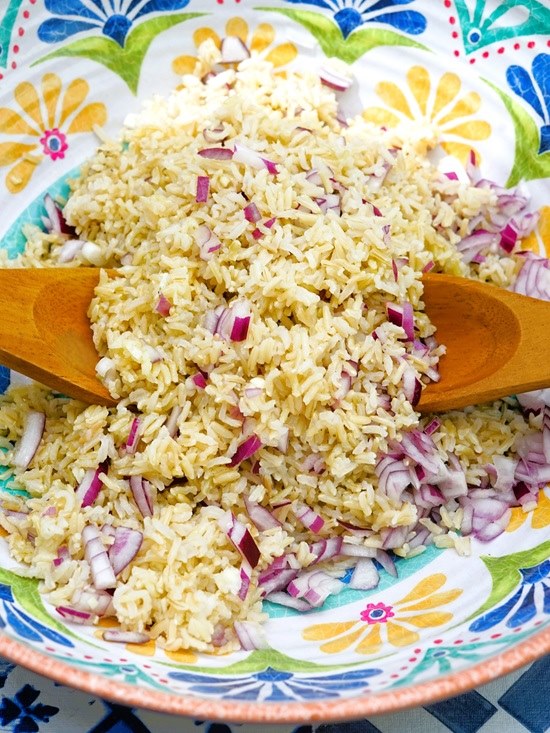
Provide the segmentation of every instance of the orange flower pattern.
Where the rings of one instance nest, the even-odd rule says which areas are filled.
[[[522,248],[530,250],[545,256],[550,257],[550,206],[543,206],[540,210],[540,218],[533,232],[526,238],[522,242]]]

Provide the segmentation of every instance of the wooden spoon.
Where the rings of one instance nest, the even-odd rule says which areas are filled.
[[[422,412],[437,412],[489,401],[511,394],[550,386],[550,303],[512,293],[489,285],[451,276],[428,274],[423,277],[425,310],[437,328],[438,341],[446,345],[447,352],[440,362],[441,382],[429,384],[423,392],[418,409]],[[116,404],[96,377],[95,368],[98,358],[92,339],[87,312],[99,275],[99,270],[90,268],[0,270],[0,363],[29,376],[63,393],[87,402],[108,405]]]

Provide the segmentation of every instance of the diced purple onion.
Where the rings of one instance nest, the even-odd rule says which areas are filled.
[[[30,465],[42,439],[45,427],[46,417],[44,413],[36,411],[30,411],[27,415],[22,435],[19,442],[13,458],[14,465],[18,468],[24,470]]]
[[[214,127],[205,129],[202,132],[204,138],[206,142],[211,143],[223,142],[228,136],[226,129],[222,123]]]
[[[105,461],[99,465],[96,469],[90,469],[85,473],[83,478],[76,490],[76,496],[80,503],[82,508],[89,506],[95,501],[103,485],[99,474],[105,474],[109,464]]]
[[[114,642],[128,644],[144,644],[150,641],[150,637],[149,634],[142,632],[134,632],[115,629],[108,629],[103,631],[102,636],[103,640],[109,642]]]
[[[161,315],[165,317],[169,315],[172,305],[170,301],[161,293],[159,295],[159,299],[155,307],[155,311]]]
[[[386,311],[388,320],[395,325],[402,327],[408,340],[413,341],[414,339],[414,314],[412,306],[410,303],[405,301],[401,304],[389,303],[386,304]]]
[[[322,67],[319,71],[319,76],[322,84],[336,91],[343,92],[350,88],[352,81],[350,78],[339,73],[332,68]]]
[[[82,531],[82,537],[85,548],[85,558],[90,567],[94,587],[98,590],[104,590],[108,588],[114,588],[116,584],[116,578],[106,550],[101,539],[100,533],[98,529],[95,525],[89,524],[84,527]]]
[[[271,512],[256,502],[251,501],[249,497],[245,496],[244,499],[246,510],[252,522],[259,531],[263,531],[279,527],[282,525]]]
[[[212,148],[206,148],[198,151],[198,155],[206,159],[221,160],[231,160],[234,156],[234,152],[231,148],[225,147],[214,147]]]
[[[138,552],[143,542],[143,536],[142,532],[126,527],[119,526],[115,528],[114,541],[108,551],[108,555],[114,574],[117,575],[132,561]]]
[[[238,446],[236,451],[232,457],[229,465],[233,467],[252,456],[257,451],[263,446],[262,441],[256,434],[252,434]]]
[[[246,220],[252,223],[258,222],[261,218],[261,214],[257,206],[254,202],[250,202],[243,210],[243,213]]]
[[[295,502],[294,507],[294,513],[296,517],[307,529],[316,534],[320,532],[325,523],[321,516],[308,506],[306,504],[299,502]]]
[[[199,389],[205,389],[207,385],[207,380],[205,376],[202,372],[198,372],[192,376],[192,380],[195,386]]]
[[[247,527],[241,522],[228,510],[220,520],[220,526],[226,534],[228,538],[249,564],[252,569],[256,567],[260,558],[260,551],[255,541]]]
[[[195,199],[196,203],[205,203],[208,201],[210,184],[210,178],[207,176],[197,176],[196,192]]]
[[[544,300],[550,300],[550,260],[546,258],[537,256],[526,252],[524,261],[520,271],[511,289],[515,292]]]
[[[250,568],[246,560],[244,560],[242,565],[240,569],[240,576],[241,584],[239,590],[237,594],[240,600],[244,601],[246,599],[250,586],[251,581]]]
[[[86,612],[77,610],[68,606],[57,606],[55,609],[57,613],[65,619],[65,620],[84,625],[93,623],[93,614]]]
[[[235,147],[233,155],[233,160],[256,169],[266,168],[271,175],[277,175],[278,172],[277,165],[272,161],[262,157],[261,155],[239,142],[235,142]]]
[[[130,476],[129,482],[131,491],[135,502],[139,510],[143,517],[150,517],[154,514],[151,486],[149,482],[140,475]]]
[[[253,230],[252,235],[255,240],[257,240],[263,237],[265,233],[260,230],[262,229],[257,228]],[[268,229],[272,228],[276,220],[276,218],[271,218],[263,223],[263,226]]]
[[[247,621],[234,621],[234,629],[243,650],[248,651],[259,649],[266,649],[270,647],[266,641],[264,629],[257,622]]]
[[[288,607],[300,612],[305,612],[310,611],[314,608],[308,603],[300,598],[295,598],[284,592],[279,591],[275,591],[266,596],[265,595],[265,600],[273,603],[277,605]]]
[[[178,420],[182,412],[183,408],[179,405],[175,405],[172,409],[165,423],[166,428],[170,437],[174,438],[176,436],[178,429]]]
[[[76,238],[76,229],[67,223],[61,208],[53,199],[49,193],[44,196],[44,205],[47,213],[47,217],[43,217],[42,220],[48,233],[52,233],[64,235],[72,238]]]
[[[81,251],[85,243],[83,240],[77,239],[68,239],[63,245],[59,251],[58,256],[58,262],[63,263],[72,262]]]
[[[218,251],[221,247],[221,243],[218,237],[205,225],[201,225],[195,230],[194,237],[195,241],[199,248],[201,260],[209,261],[213,256],[214,252]]]
[[[225,64],[237,64],[245,60],[250,57],[250,51],[241,39],[236,36],[227,36],[222,39],[221,46],[221,62]]]
[[[135,417],[132,422],[127,440],[125,446],[125,450],[126,454],[130,455],[134,455],[136,451],[140,436],[141,420],[139,417]]]

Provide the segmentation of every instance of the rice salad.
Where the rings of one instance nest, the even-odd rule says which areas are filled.
[[[512,506],[532,509],[550,471],[549,394],[543,392],[434,416],[421,416],[416,409],[423,386],[438,378],[437,364],[444,352],[422,307],[422,275],[430,270],[477,279],[548,298],[548,261],[521,250],[521,240],[537,223],[526,196],[481,178],[474,156],[466,168],[437,163],[438,132],[428,127],[381,129],[360,116],[344,121],[338,99],[353,81],[346,70],[277,74],[268,62],[253,57],[229,66],[212,43],[205,43],[196,70],[167,98],[156,97],[128,119],[119,139],[104,139],[95,156],[84,165],[66,203],[46,198],[45,227],[28,227],[26,252],[3,267],[99,266],[116,270],[102,273],[89,313],[99,357],[98,374],[118,404],[113,408],[84,404],[34,384],[14,384],[0,400],[0,444],[6,477],[28,495],[2,494],[0,524],[20,573],[39,578],[46,599],[68,622],[95,623],[104,616],[116,616],[120,628],[103,632],[105,640],[142,642],[152,639],[168,650],[226,651],[262,647],[263,599],[308,612],[342,589],[343,572],[352,567],[351,588],[375,588],[381,566],[395,575],[394,556],[411,557],[431,543],[469,554],[471,536],[487,542],[505,530]]]

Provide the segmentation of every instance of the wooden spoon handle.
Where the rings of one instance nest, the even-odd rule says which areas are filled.
[[[87,315],[88,307],[99,278],[99,269],[80,268],[74,273],[53,268],[32,270],[0,269],[0,362],[58,391],[87,402],[111,405],[115,403],[93,372],[93,366],[98,360]]]

